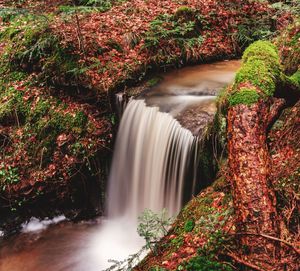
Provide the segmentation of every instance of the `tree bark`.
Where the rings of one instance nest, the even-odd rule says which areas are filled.
[[[276,208],[276,198],[268,180],[270,168],[270,159],[266,142],[267,136],[267,128],[273,114],[271,107],[272,98],[266,100],[261,100],[251,105],[240,104],[229,108],[228,115],[228,140],[230,179],[232,187],[233,197],[237,218],[237,228],[238,232],[261,234],[266,234],[274,237],[279,236],[279,223]],[[272,258],[270,264],[278,255],[278,245],[274,241],[256,237],[258,236],[241,235],[241,242],[247,253],[255,257],[258,261],[262,260],[267,263],[265,256],[267,255]]]

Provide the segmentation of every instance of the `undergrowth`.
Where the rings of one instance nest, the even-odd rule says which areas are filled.
[[[173,15],[166,14],[160,15],[154,20],[150,22],[150,29],[145,33],[144,44],[144,49],[152,55],[152,59],[155,63],[176,64],[180,59],[180,54],[184,57],[186,61],[193,57],[197,57],[197,50],[203,41],[203,38],[200,33],[200,30],[203,26],[203,19],[199,11],[186,7],[181,7]],[[181,51],[179,55],[177,51]]]
[[[84,133],[85,135],[88,124],[88,120],[86,114],[79,110],[75,110],[71,113],[68,112],[64,113],[68,106],[54,97],[44,97],[41,95],[37,98],[30,97],[29,101],[24,104],[24,99],[26,99],[27,95],[26,91],[18,90],[12,87],[1,93],[0,98],[2,105],[0,108],[0,120],[3,125],[13,125],[19,128],[22,127],[23,132],[18,135],[20,147],[18,144],[13,148],[22,148],[30,157],[33,162],[36,159],[40,160],[40,168],[52,161],[53,152],[59,143],[57,140],[58,136],[63,133],[67,134],[72,133],[73,140],[79,140]]]
[[[37,80],[43,84],[50,84],[72,82],[77,81],[78,61],[78,56],[74,53],[74,49],[71,45],[64,46],[61,42],[59,37],[52,32],[50,26],[53,18],[50,16],[28,14],[26,15],[17,17],[11,21],[9,25],[2,30],[0,34],[0,39],[5,45],[4,51],[1,55],[0,62],[0,71],[7,77],[11,76],[11,73],[21,72],[37,74]]]
[[[299,44],[300,34],[300,19],[299,19],[294,22],[294,23],[290,25],[276,38],[275,43],[279,49],[280,56],[281,60],[282,65],[283,63],[284,70],[286,74],[291,75],[296,72],[299,68],[300,58],[300,48]]]

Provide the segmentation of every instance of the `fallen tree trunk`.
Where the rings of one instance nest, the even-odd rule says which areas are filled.
[[[274,193],[268,182],[270,160],[266,143],[266,132],[268,124],[269,102],[261,101],[252,105],[238,105],[229,109],[228,116],[228,134],[229,164],[234,203],[235,208],[238,219],[238,231],[242,232],[267,234],[274,237],[279,236],[279,229],[278,218],[276,210],[276,202]],[[278,251],[274,242],[267,240],[260,240],[256,237],[250,236],[241,236],[242,243],[249,253],[257,257],[262,254],[265,259],[265,254],[270,255],[278,255]]]
[[[268,127],[284,104],[284,100],[273,98],[277,85],[283,81],[284,76],[282,72],[277,51],[271,43],[259,41],[250,46],[244,53],[242,66],[236,77],[235,82],[228,97],[229,105],[227,116],[228,126],[228,134],[229,176],[232,187],[234,205],[237,219],[237,232],[248,234],[239,235],[243,249],[242,253],[245,259],[250,257],[252,262],[266,270],[271,270],[280,262],[280,246],[271,239],[262,238],[258,235],[266,235],[279,238],[279,221],[276,209],[276,200],[274,192],[269,182],[270,160],[266,141]]]

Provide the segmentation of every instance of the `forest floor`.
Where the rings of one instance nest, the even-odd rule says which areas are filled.
[[[276,40],[287,74],[293,74],[299,65],[299,49],[294,46],[299,40],[299,22],[288,28],[293,22],[293,10],[285,6],[270,5],[259,1],[173,0],[122,0],[94,1],[92,5],[85,1],[52,1],[48,0],[30,1],[0,1],[0,162],[0,219],[22,215],[21,220],[33,214],[35,206],[39,206],[39,216],[48,214],[46,208],[63,210],[62,206],[73,206],[81,202],[83,196],[78,192],[82,188],[79,183],[86,183],[89,176],[104,189],[117,120],[114,93],[121,92],[131,96],[130,87],[145,83],[151,87],[151,73],[215,60],[239,57],[245,48],[255,40],[271,38],[284,33]],[[159,256],[150,256],[147,266],[153,264],[174,270],[196,254],[196,247],[205,249],[210,232],[218,235],[217,229],[232,233],[232,205],[228,186],[221,177],[217,184],[203,192],[183,210],[173,229],[160,245]],[[278,194],[278,206],[290,231],[286,238],[296,238],[296,230],[293,225],[297,225],[299,195],[293,192],[294,181],[299,177],[299,149],[296,139],[299,132],[299,103],[286,112],[273,128],[269,135],[270,147],[274,166],[272,174]],[[231,257],[227,255],[212,253],[214,260]],[[212,225],[205,229],[207,222],[201,222],[205,216],[210,218]],[[93,203],[87,202],[85,208],[93,208]],[[212,242],[220,242],[219,236],[214,236]],[[195,227],[184,229],[187,222]],[[289,171],[285,170],[284,163],[290,164]],[[11,230],[11,224],[6,230]]]
[[[291,20],[287,14],[280,15],[275,23],[269,21],[269,12],[277,13],[266,4],[252,2],[242,5],[238,2],[196,1],[152,1],[134,0],[136,1],[108,1],[89,6],[82,0],[82,5],[74,6],[71,1],[2,1],[0,13],[1,90],[0,125],[1,136],[0,193],[1,211],[9,214],[20,213],[25,214],[38,202],[52,201],[57,205],[57,199],[68,199],[69,204],[76,200],[76,196],[72,194],[73,179],[78,180],[82,171],[90,175],[96,172],[100,180],[104,183],[106,163],[98,163],[93,169],[90,165],[93,157],[97,156],[109,161],[111,153],[111,144],[117,117],[114,102],[114,94],[142,81],[154,70],[165,70],[189,64],[228,58],[237,57],[248,43],[287,24]],[[239,29],[243,24],[246,32],[241,33]]]

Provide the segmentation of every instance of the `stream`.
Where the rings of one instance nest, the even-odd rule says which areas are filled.
[[[240,65],[240,61],[232,60],[189,67],[163,74],[163,80],[155,87],[141,95],[136,99],[129,101],[123,113],[117,137],[109,181],[107,196],[107,215],[103,218],[77,223],[66,221],[63,216],[42,221],[33,218],[23,225],[22,232],[17,235],[4,239],[0,237],[0,271],[102,271],[110,266],[109,259],[121,260],[136,252],[143,246],[144,242],[138,235],[136,231],[138,223],[137,218],[144,209],[148,208],[156,212],[166,208],[170,215],[175,216],[181,209],[185,198],[190,198],[199,191],[195,190],[197,179],[196,173],[198,150],[198,140],[201,136],[207,124],[211,122],[216,111],[215,97],[222,88],[233,81],[235,73]]]

